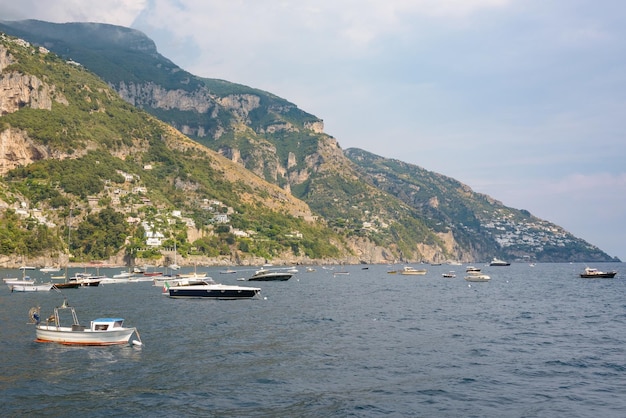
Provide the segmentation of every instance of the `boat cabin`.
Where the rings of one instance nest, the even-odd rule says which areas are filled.
[[[92,331],[106,331],[111,330],[115,328],[122,328],[124,319],[120,318],[99,318],[91,321],[91,327],[90,327]]]

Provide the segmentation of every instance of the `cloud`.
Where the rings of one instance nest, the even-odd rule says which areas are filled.
[[[130,26],[138,14],[148,5],[148,0],[109,0],[105,1],[97,0],[48,0],[44,1],[34,0],[22,0],[0,5],[0,14],[3,20],[11,20],[34,19],[58,23],[71,22],[91,22],[106,23],[124,26]]]

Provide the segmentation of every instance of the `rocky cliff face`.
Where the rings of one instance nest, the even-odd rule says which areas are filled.
[[[6,48],[0,45],[0,117],[17,111],[24,107],[30,107],[34,109],[51,110],[53,101],[65,105],[69,104],[64,95],[56,91],[55,86],[47,83],[34,76],[21,74],[15,71],[4,71],[16,61]],[[26,165],[41,159],[50,157],[53,152],[46,147],[32,141],[24,131],[18,129],[8,128],[0,132],[0,176],[19,166]]]
[[[55,87],[48,84],[34,76],[21,74],[17,72],[13,71],[4,72],[5,69],[14,62],[14,59],[6,48],[0,45],[0,89],[0,115],[12,113],[23,107],[28,106],[34,109],[42,109],[51,110],[53,100],[67,105],[67,101],[63,95],[55,91]]]

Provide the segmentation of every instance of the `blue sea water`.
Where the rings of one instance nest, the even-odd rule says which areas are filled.
[[[236,275],[220,275],[218,269],[206,269],[217,282],[262,287],[261,299],[234,301],[186,300],[165,298],[151,283],[114,284],[62,291],[83,322],[102,316],[124,317],[128,326],[137,326],[144,346],[78,347],[34,343],[34,327],[27,324],[29,308],[41,305],[42,317],[64,301],[59,293],[11,293],[4,284],[0,290],[0,409],[3,416],[108,416],[299,417],[626,417],[626,267],[620,263],[593,265],[603,270],[618,269],[616,279],[581,279],[582,264],[514,264],[508,267],[482,267],[493,279],[487,283],[466,283],[462,266],[427,266],[427,276],[387,275],[388,266],[347,266],[350,275],[333,276],[331,270],[318,267],[316,273],[301,271],[287,282],[238,282],[236,277],[249,277],[253,272],[240,269]],[[457,278],[442,278],[441,273],[457,269]],[[16,276],[16,271],[0,271],[0,277]]]

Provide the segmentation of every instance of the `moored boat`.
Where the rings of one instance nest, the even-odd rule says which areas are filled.
[[[490,280],[490,276],[483,274],[477,273],[479,274],[470,274],[466,276],[465,275],[465,280],[471,282],[486,282]]]
[[[256,271],[254,275],[247,280],[252,281],[284,281],[288,280],[292,277],[292,273],[285,271],[280,271],[261,269]]]
[[[611,271],[605,272],[597,270],[599,269],[586,267],[583,273],[579,274],[581,278],[613,278],[617,275],[617,271]]]
[[[219,299],[227,300],[244,299],[248,299],[253,298],[259,294],[261,290],[260,288],[247,287],[232,285],[227,285],[216,283],[210,278],[206,278],[201,280],[196,280],[182,279],[172,286],[169,282],[165,282],[163,293],[172,298],[196,298]]]
[[[492,261],[491,261],[489,265],[492,266],[510,266],[510,263],[508,262],[494,257]]]
[[[424,275],[428,272],[427,271],[426,269],[417,269],[413,267],[409,266],[405,266],[401,272],[399,272],[403,275]]]
[[[34,284],[36,283],[24,284],[9,284],[8,285],[12,293],[13,292],[49,292],[53,287],[53,283]]]
[[[37,342],[53,342],[68,345],[90,345],[97,346],[116,345],[129,343],[130,339],[134,333],[138,339],[132,342],[136,345],[141,345],[141,341],[137,329],[133,327],[125,327],[123,323],[125,319],[119,318],[99,318],[91,321],[89,327],[80,325],[74,308],[70,306],[64,301],[63,306],[54,308],[53,314],[45,320],[45,323],[40,320],[39,313],[39,308],[32,308],[29,313],[29,317],[35,325]],[[72,323],[68,326],[61,326],[61,316],[70,316]]]

